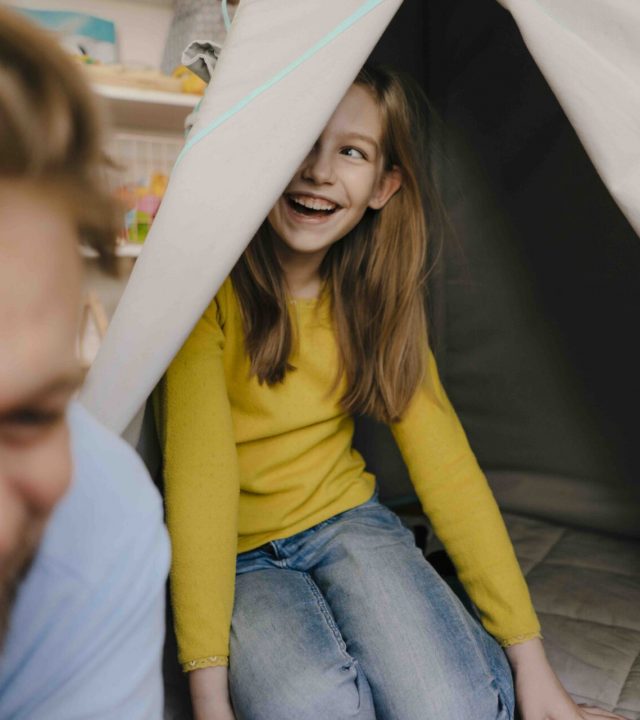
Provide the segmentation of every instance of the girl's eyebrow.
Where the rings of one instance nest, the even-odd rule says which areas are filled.
[[[351,138],[355,138],[366,142],[370,144],[377,150],[379,150],[379,146],[377,141],[371,136],[357,132],[349,132],[344,136]]]

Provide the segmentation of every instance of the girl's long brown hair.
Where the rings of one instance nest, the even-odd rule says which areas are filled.
[[[400,420],[424,375],[427,355],[427,331],[425,309],[426,254],[428,233],[425,212],[439,215],[441,206],[431,184],[424,181],[426,154],[421,151],[424,134],[418,109],[421,95],[392,71],[366,64],[354,82],[367,88],[376,100],[382,114],[382,149],[386,171],[396,166],[402,174],[402,186],[381,210],[368,209],[359,224],[345,237],[330,248],[319,270],[329,292],[340,361],[336,385],[346,375],[346,391],[342,399],[343,409],[352,414],[365,414],[387,423]],[[246,349],[251,361],[251,372],[269,385],[283,381],[287,372],[293,369],[289,361],[295,337],[288,312],[286,283],[273,246],[273,230],[266,220],[230,274],[243,316]]]

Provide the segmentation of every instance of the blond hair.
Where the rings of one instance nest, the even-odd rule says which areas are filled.
[[[428,343],[425,304],[426,265],[428,230],[424,211],[435,225],[442,213],[442,205],[432,185],[425,178],[426,155],[418,148],[425,135],[419,111],[422,93],[393,71],[368,65],[358,73],[355,83],[369,90],[382,113],[382,149],[386,170],[397,167],[402,175],[402,186],[381,210],[368,209],[360,222],[346,237],[332,245],[322,262],[320,273],[329,292],[340,360],[336,387],[342,376],[346,376],[346,391],[342,399],[343,409],[352,414],[365,414],[385,422],[395,422],[401,419],[425,373]],[[231,278],[242,310],[246,349],[251,361],[251,372],[269,385],[283,381],[287,372],[293,369],[289,361],[295,337],[287,308],[287,289],[273,246],[273,231],[266,220],[232,271]]]
[[[104,268],[113,269],[118,217],[116,204],[107,187],[101,123],[92,94],[79,69],[52,37],[16,13],[0,7],[0,178],[32,181],[64,201],[74,220],[79,240],[97,250]]]

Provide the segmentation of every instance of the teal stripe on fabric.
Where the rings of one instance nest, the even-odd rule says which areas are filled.
[[[231,26],[231,22],[228,10],[227,0],[222,0],[222,14],[225,27],[228,33]]]
[[[344,20],[331,31],[299,57],[273,76],[270,80],[251,92],[230,109],[215,119],[206,127],[201,130],[193,137],[187,141],[176,162],[176,166],[190,149],[213,131],[248,105],[256,98],[271,88],[316,54],[385,0],[366,0],[367,1],[351,15]]]

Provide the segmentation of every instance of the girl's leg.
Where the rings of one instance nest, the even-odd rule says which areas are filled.
[[[318,561],[312,575],[336,618],[350,654],[358,659],[370,683],[377,720],[513,720],[514,706],[512,677],[505,654],[497,643],[465,609],[461,602],[427,562],[415,546],[413,537],[393,512],[377,503],[368,503],[343,515],[340,520],[321,529],[314,538]]]
[[[316,585],[307,573],[278,568],[271,568],[237,574],[234,610],[232,624],[229,674],[231,694],[237,720],[375,720],[370,688],[359,664],[348,652],[333,618]]]

